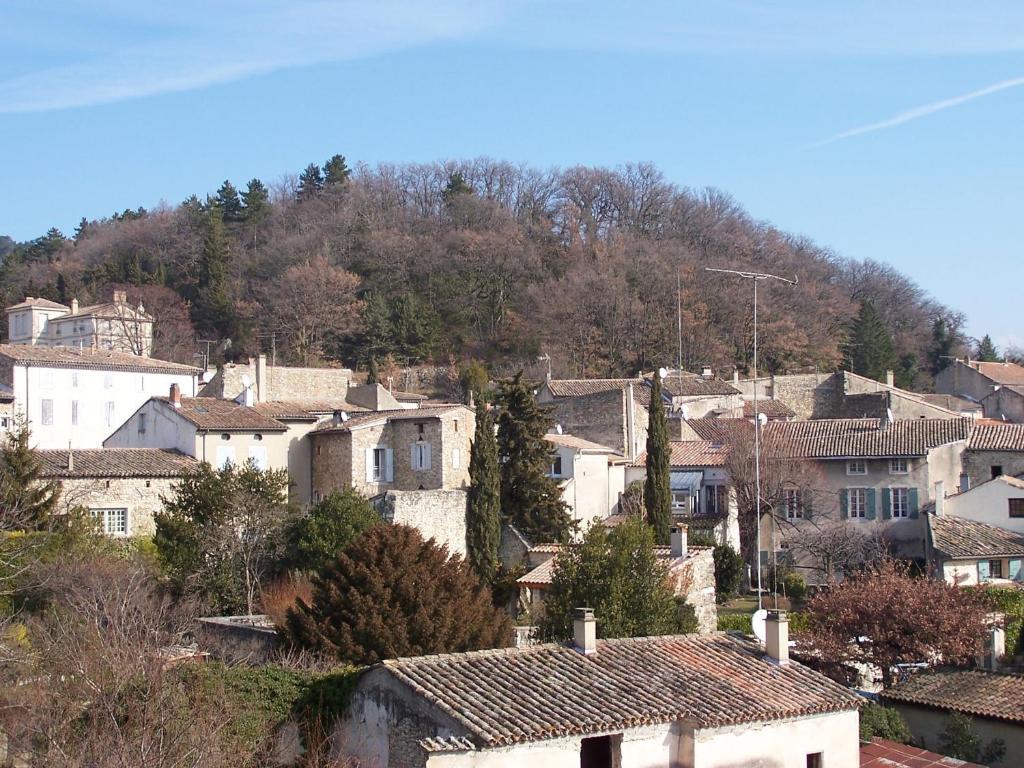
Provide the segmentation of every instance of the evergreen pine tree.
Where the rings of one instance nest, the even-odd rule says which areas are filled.
[[[86,237],[90,228],[90,222],[84,217],[82,217],[74,232],[73,238],[76,244]]]
[[[558,484],[549,474],[552,461],[552,449],[545,436],[552,423],[548,410],[539,406],[529,385],[524,381],[520,372],[513,378],[502,383],[497,400],[502,409],[498,418],[498,439],[499,455],[503,460],[501,467],[501,504],[503,516],[534,542],[557,541],[569,531],[572,525]]]
[[[852,324],[844,349],[844,367],[854,373],[883,382],[887,371],[896,369],[897,360],[891,335],[883,319],[870,301],[863,301],[857,318]]]
[[[347,166],[345,156],[338,154],[334,154],[327,162],[324,166],[324,185],[326,188],[337,187],[343,187],[349,179],[352,173],[351,169]]]
[[[0,501],[8,518],[18,521],[26,531],[41,528],[55,511],[61,494],[60,483],[40,480],[42,464],[37,454],[30,444],[30,431],[26,422],[17,418],[13,430],[8,433],[0,450]]]
[[[320,167],[314,163],[310,163],[303,171],[299,177],[297,192],[297,200],[302,201],[314,198],[322,191],[324,181]]]
[[[996,347],[993,342],[990,336],[986,334],[979,343],[976,354],[977,360],[981,362],[1001,362],[1001,358]]]
[[[243,217],[247,227],[251,228],[254,244],[257,237],[258,226],[270,212],[269,193],[265,185],[257,178],[253,178],[248,182],[246,190],[241,193],[241,199],[243,206]]]
[[[664,545],[669,544],[671,523],[671,503],[669,451],[666,418],[662,397],[662,385],[660,373],[656,371],[652,383],[650,397],[648,434],[646,445],[646,475],[644,487],[644,499],[648,522],[654,530],[657,543]]]
[[[455,171],[450,175],[447,183],[442,193],[443,200],[446,204],[450,204],[457,196],[467,194],[472,194],[474,189],[467,183],[461,171]]]
[[[470,482],[466,520],[466,537],[467,559],[475,572],[485,584],[492,584],[499,566],[498,555],[501,532],[501,482],[498,458],[498,450],[492,418],[485,404],[481,400],[476,407],[476,422],[474,438],[471,448],[469,468]]]
[[[215,205],[209,205],[206,214],[206,227],[203,249],[200,257],[196,300],[193,306],[193,319],[203,332],[214,332],[222,338],[229,338],[235,329],[235,318],[234,307],[229,294],[227,273],[228,251],[220,209]]]
[[[216,203],[221,209],[224,221],[229,222],[237,222],[243,220],[243,215],[242,204],[237,190],[229,180],[225,180],[217,192]]]

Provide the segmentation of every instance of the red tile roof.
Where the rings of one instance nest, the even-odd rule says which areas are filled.
[[[92,348],[50,347],[15,344],[0,344],[0,355],[23,365],[74,368],[94,368],[140,372],[167,373],[193,376],[198,375],[200,369],[187,365],[121,352]]]
[[[731,635],[713,634],[598,640],[595,654],[586,656],[569,647],[554,644],[390,660],[373,669],[381,669],[460,723],[477,747],[492,747],[672,722],[685,718],[699,727],[713,727],[858,709],[860,698],[834,681],[797,663],[780,666],[771,663],[757,645]]]
[[[975,426],[968,444],[968,450],[993,451],[1024,451],[1024,424],[1008,423],[982,423]]]
[[[106,448],[102,449],[76,449],[72,451],[72,469],[68,468],[69,450],[37,450],[41,465],[40,477],[51,479],[95,478],[123,478],[180,477],[194,470],[198,465],[198,460],[174,450],[122,448]]]
[[[213,431],[238,432],[252,431],[257,432],[284,432],[288,428],[283,424],[262,414],[254,407],[243,406],[232,400],[207,397],[181,398],[181,408],[173,408],[168,397],[152,398],[167,403],[175,412],[201,430]]]
[[[860,754],[860,768],[983,768],[980,764],[972,763],[934,753],[912,746],[875,737],[871,742],[862,743]]]
[[[884,691],[879,697],[886,703],[910,703],[945,710],[961,712],[969,715],[1024,724],[1024,675],[991,672],[975,669],[952,669],[918,674]]]
[[[1011,385],[1024,385],[1024,367],[1014,363],[1000,362],[987,362],[971,361],[968,365],[998,384]]]
[[[669,442],[670,456],[669,462],[671,467],[724,467],[728,456],[728,448],[722,444],[709,441],[673,441]],[[646,452],[640,454],[634,462],[632,466],[644,466],[646,462]]]

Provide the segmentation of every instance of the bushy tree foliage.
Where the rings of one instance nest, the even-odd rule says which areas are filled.
[[[229,180],[225,180],[217,192],[215,202],[220,209],[225,222],[237,222],[243,220],[243,210],[242,203],[237,190]]]
[[[880,670],[884,686],[888,688],[896,679],[896,665],[909,663],[936,664],[956,664],[970,661],[980,652],[985,626],[986,604],[981,596],[940,580],[911,576],[906,565],[886,558],[871,568],[849,576],[844,581],[818,593],[808,601],[806,608],[809,624],[806,640],[819,658],[830,663],[872,665]]]
[[[324,183],[323,175],[319,166],[314,163],[310,163],[302,172],[299,177],[296,196],[299,201],[305,201],[313,199],[322,191]]]
[[[874,738],[880,738],[902,743],[909,743],[911,739],[911,734],[907,723],[896,709],[869,702],[860,708],[860,740],[867,743]]]
[[[253,613],[266,580],[279,570],[284,549],[287,526],[294,513],[288,502],[288,476],[285,470],[259,470],[251,461],[240,467],[230,465],[218,471],[205,462],[175,485],[172,495],[162,499],[163,509],[155,515],[156,529],[154,540],[160,560],[176,593],[193,597],[210,610],[229,614],[242,612]]]
[[[545,436],[553,423],[548,410],[539,406],[530,386],[519,371],[513,378],[502,382],[497,399],[500,409],[498,420],[498,449],[501,462],[501,504],[503,516],[534,542],[557,541],[571,528],[571,521],[558,484],[550,475],[553,451]]]
[[[580,543],[564,546],[557,556],[553,578],[538,627],[540,636],[547,640],[563,641],[572,638],[572,611],[578,607],[592,607],[596,613],[598,637],[609,638],[671,634],[683,631],[686,613],[679,608],[667,578],[666,564],[657,557],[653,530],[642,519],[633,518],[611,529],[596,524],[589,529]]]
[[[844,366],[854,373],[876,380],[885,381],[886,371],[897,369],[897,359],[890,330],[872,302],[866,301],[861,304],[860,312],[852,325],[844,347]]]
[[[5,435],[0,448],[0,516],[9,523],[5,530],[33,530],[45,526],[57,508],[61,493],[61,485],[54,481],[45,481],[41,479],[42,462],[31,445],[31,433],[26,421],[17,418],[12,429]]]
[[[354,664],[371,664],[389,658],[464,651],[505,646],[511,642],[511,621],[506,613],[492,606],[490,589],[480,583],[467,563],[431,540],[425,541],[415,529],[400,525],[380,525],[358,538],[313,580],[313,595],[311,604],[300,599],[289,613],[283,631],[292,646],[311,649]]]
[[[1000,356],[997,348],[987,333],[978,344],[977,350],[975,355],[977,360],[983,362],[1001,362],[1002,358]]]
[[[743,580],[744,564],[743,558],[731,546],[724,544],[714,546],[713,553],[715,584],[717,601],[722,603],[726,602],[738,593]]]
[[[324,164],[324,188],[339,188],[345,186],[349,179],[352,173],[346,162],[344,155],[339,154],[335,154]]]
[[[648,522],[654,530],[657,543],[665,545],[669,544],[671,520],[670,460],[665,409],[662,399],[662,384],[659,371],[655,371],[650,396],[648,433],[646,444],[646,472],[644,490],[644,499]]]
[[[295,518],[289,525],[287,558],[292,568],[312,572],[318,571],[334,560],[339,552],[370,528],[382,522],[381,517],[370,501],[353,489],[348,487],[340,491],[336,490],[311,507],[308,515]]]
[[[499,566],[498,553],[501,535],[501,478],[498,460],[498,449],[492,417],[485,403],[481,400],[477,403],[475,431],[471,449],[469,468],[470,482],[467,507],[466,530],[467,561],[484,584],[493,584]]]

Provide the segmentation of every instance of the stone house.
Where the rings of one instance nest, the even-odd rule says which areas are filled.
[[[122,352],[91,348],[80,349],[22,344],[2,344],[0,348],[0,387],[13,397],[12,413],[25,419],[31,431],[35,447],[46,449],[96,448],[136,410],[152,396],[166,393],[173,384],[183,393],[195,394],[199,370],[193,367]]]
[[[60,508],[65,513],[76,507],[87,509],[107,535],[118,537],[153,535],[154,531],[154,513],[162,508],[161,497],[171,497],[177,482],[199,465],[195,459],[178,451],[144,448],[114,448],[110,449],[61,450],[44,449],[36,452],[41,464],[40,480],[58,482],[61,486]]]
[[[984,410],[984,416],[992,419],[1017,423],[1024,423],[1024,386],[1001,386],[985,397],[981,403]]]
[[[310,368],[283,366],[268,364],[267,356],[262,354],[241,363],[226,363],[218,367],[216,372],[203,387],[200,396],[234,399],[240,396],[246,388],[252,387],[253,402],[258,403],[279,400],[345,400],[352,377],[352,370],[345,368]]]
[[[154,318],[146,312],[143,306],[131,307],[125,291],[114,291],[112,301],[80,307],[77,299],[72,300],[71,307],[44,299],[28,297],[24,301],[8,308],[8,343],[55,347],[90,348],[120,352],[149,357],[152,352]]]
[[[996,739],[1002,740],[1007,750],[1002,760],[989,764],[998,768],[1010,768],[1020,765],[1020,758],[1024,751],[1024,676],[986,671],[979,669],[949,669],[917,674],[902,682],[881,692],[880,702],[896,709],[906,721],[915,742],[926,748],[938,747],[951,714],[960,713],[971,717],[973,733],[985,744]]]
[[[927,550],[928,570],[933,577],[944,580],[953,585],[970,586],[981,584],[1006,584],[1024,582],[1024,535],[978,521],[942,513],[927,515],[929,537]],[[1024,503],[1024,482],[1020,499]]]
[[[633,459],[642,451],[646,442],[649,417],[650,389],[643,378],[630,379],[548,379],[537,391],[537,403],[550,407],[553,419],[568,433],[609,448],[627,459]]]
[[[982,402],[990,393],[1003,386],[1024,386],[1024,366],[1006,362],[984,362],[967,359],[962,361],[958,359],[935,376],[935,390],[939,393],[956,395],[967,398],[975,402]]]
[[[858,768],[858,696],[820,674],[789,660],[785,615],[772,614],[768,623],[768,651],[737,636],[722,634],[597,640],[593,611],[579,608],[575,622],[575,639],[571,645],[552,644],[390,660],[369,668],[359,680],[346,717],[335,732],[342,752],[373,768],[499,768],[528,765],[537,768],[576,766],[583,768],[728,768],[763,764],[768,755],[774,768]]]
[[[608,447],[568,434],[549,433],[546,438],[553,448],[553,454],[550,476],[559,481],[564,500],[573,519],[580,523],[580,532],[584,531],[595,520],[602,520],[618,511],[619,499],[625,487],[625,459]]]
[[[963,477],[960,483],[961,487],[972,487],[991,479],[1004,475],[1016,476],[1024,473],[1024,424],[980,422],[974,427],[963,456]]]

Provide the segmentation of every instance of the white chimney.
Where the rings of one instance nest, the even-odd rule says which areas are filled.
[[[766,652],[771,662],[780,665],[789,664],[788,618],[784,610],[768,610],[766,620]]]
[[[944,499],[944,484],[942,480],[939,480],[934,483],[934,512],[936,516],[941,516],[943,513]]]
[[[181,398],[180,385],[176,383],[170,385],[169,399],[173,407],[177,408],[181,408]]]
[[[73,298],[71,302],[71,314],[77,314],[79,310],[79,303],[77,298]]]
[[[680,524],[675,526],[671,529],[670,540],[670,554],[673,559],[678,559],[686,556],[688,551],[688,535],[687,526]]]
[[[574,608],[573,626],[574,634],[573,646],[575,650],[585,655],[591,655],[596,653],[596,622],[593,609],[589,608]]]
[[[252,407],[254,404],[254,385],[250,384],[243,389],[242,394],[242,404],[246,407]]]
[[[891,388],[894,387],[894,370],[886,370],[886,386]]]
[[[256,380],[255,385],[256,388],[255,395],[257,402],[265,402],[270,400],[271,396],[268,378],[267,359],[265,354],[260,354],[256,359],[256,365],[255,376]]]
[[[738,368],[735,368],[733,374],[733,383],[736,387],[739,383],[739,375]]]
[[[702,373],[702,377],[707,378],[713,378],[713,369],[709,366],[703,366]]]
[[[986,639],[986,652],[985,665],[991,671],[995,672],[999,671],[999,659],[1006,654],[1006,645],[1005,630],[1003,626],[999,624],[993,624],[989,627],[988,636]]]

